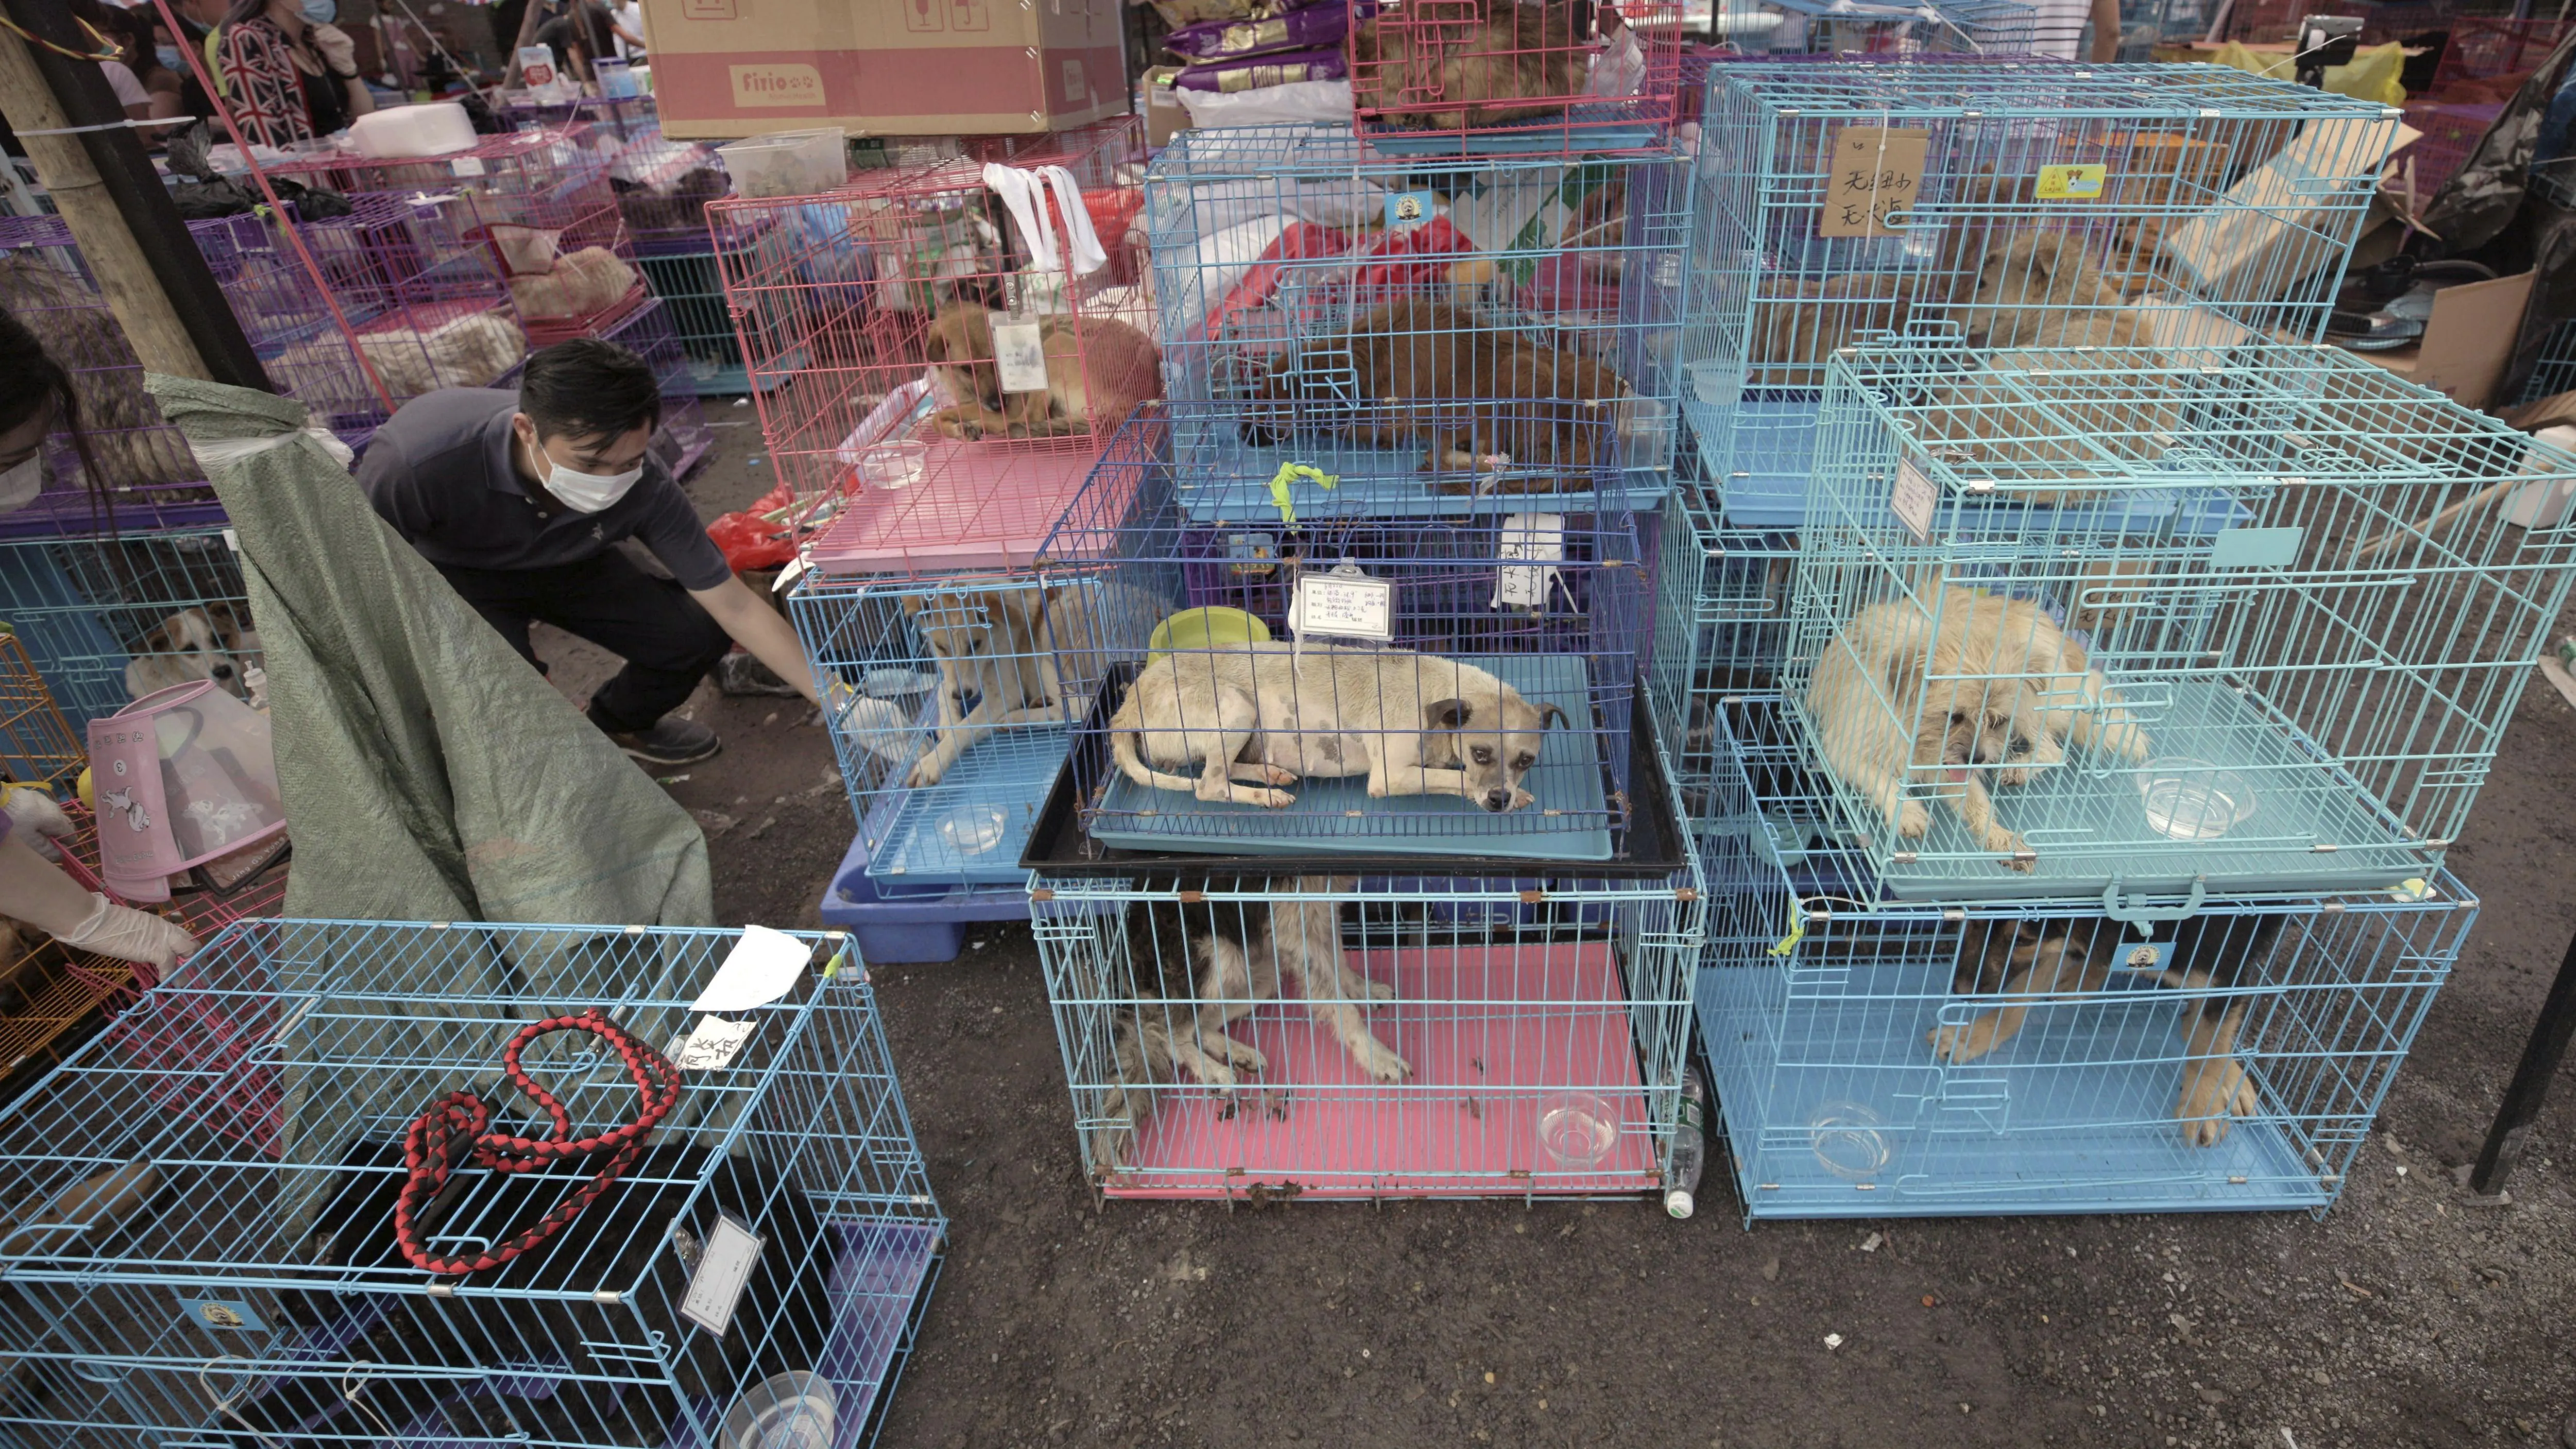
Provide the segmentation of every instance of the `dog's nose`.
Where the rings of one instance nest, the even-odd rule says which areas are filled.
[[[211,677],[216,680],[228,680],[234,676],[234,668],[229,664],[216,664],[210,670]]]
[[[1489,790],[1483,798],[1484,807],[1491,812],[1500,812],[1505,810],[1510,802],[1509,792],[1498,788]]]

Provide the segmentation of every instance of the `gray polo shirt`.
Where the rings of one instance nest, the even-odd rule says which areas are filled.
[[[533,570],[577,562],[599,555],[629,536],[639,538],[686,589],[701,590],[717,586],[733,575],[688,500],[663,463],[647,458],[643,478],[605,511],[584,514],[567,507],[541,486],[528,484],[514,467],[511,420],[519,405],[516,392],[490,389],[448,389],[422,395],[403,405],[376,433],[354,474],[378,513],[432,564],[484,570]]]

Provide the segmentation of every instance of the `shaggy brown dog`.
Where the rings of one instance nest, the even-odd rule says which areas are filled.
[[[1024,439],[1060,437],[1113,429],[1142,403],[1162,396],[1159,348],[1142,331],[1114,319],[1051,314],[1038,319],[1047,385],[1043,391],[1005,393],[995,355],[992,311],[969,300],[944,307],[928,330],[924,351],[955,403],[933,415],[933,424],[946,436],[972,442],[989,437]]]
[[[1408,9],[1364,22],[1351,35],[1351,79],[1358,110],[1400,128],[1427,130],[1482,129],[1541,119],[1562,112],[1567,98],[1579,95],[1586,81],[1595,7],[1587,0],[1524,6],[1513,0],[1483,0],[1474,23],[1447,23],[1445,4],[1435,25],[1428,0],[1418,0]]]

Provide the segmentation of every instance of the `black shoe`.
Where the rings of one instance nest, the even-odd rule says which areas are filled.
[[[721,740],[712,729],[702,724],[672,715],[663,718],[645,730],[628,733],[606,731],[611,741],[631,757],[642,763],[660,766],[687,765],[713,757],[721,750]]]
[[[792,697],[798,694],[797,689],[779,677],[755,656],[745,651],[733,651],[721,657],[715,672],[720,691],[728,696],[767,696]]]

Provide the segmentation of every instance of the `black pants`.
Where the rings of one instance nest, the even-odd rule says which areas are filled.
[[[732,641],[719,624],[676,582],[649,576],[612,550],[571,564],[525,570],[481,570],[439,565],[448,582],[525,658],[538,665],[529,637],[531,621],[547,622],[624,658],[625,668],[592,696],[591,719],[614,734],[643,731],[686,700],[700,679],[729,651]]]

